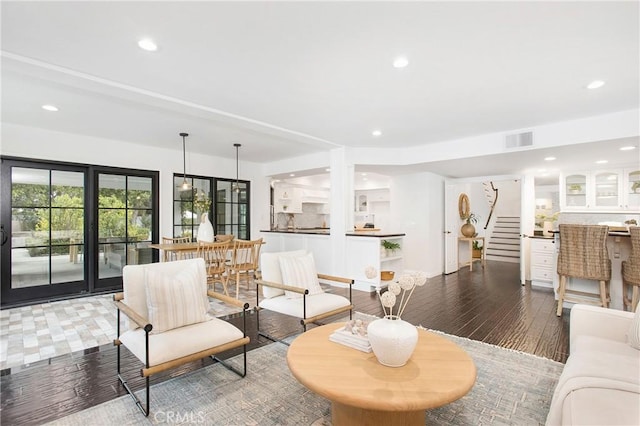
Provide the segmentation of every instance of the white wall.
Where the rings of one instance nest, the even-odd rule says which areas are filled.
[[[173,174],[183,172],[181,140],[176,136],[176,150],[157,148],[120,141],[52,131],[25,126],[3,123],[0,155],[57,161],[159,171],[160,195],[160,236],[172,235]],[[259,229],[269,229],[269,180],[262,175],[260,165],[239,160],[240,180],[251,180],[251,236],[259,236]],[[235,158],[231,159],[202,155],[189,152],[187,143],[186,168],[188,174],[235,179],[236,165]]]
[[[392,177],[390,188],[390,232],[405,232],[403,253],[405,270],[422,270],[430,277],[442,274],[444,269],[443,261],[444,229],[444,177],[430,173],[415,174]]]

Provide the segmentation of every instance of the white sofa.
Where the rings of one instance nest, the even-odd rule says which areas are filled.
[[[640,351],[638,347],[640,314],[586,305],[577,304],[572,307],[570,321],[570,356],[556,386],[546,424],[550,426],[557,425],[640,425]]]

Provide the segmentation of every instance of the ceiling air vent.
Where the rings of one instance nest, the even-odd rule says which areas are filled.
[[[506,149],[511,149],[532,146],[533,144],[533,132],[529,131],[531,132],[526,132],[515,134],[506,135],[505,140],[505,145]]]

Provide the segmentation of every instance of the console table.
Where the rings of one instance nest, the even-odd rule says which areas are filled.
[[[468,263],[460,264],[460,250],[458,250],[458,266],[465,266],[469,265],[470,271],[474,270],[473,269],[473,260],[474,262],[473,253],[473,241],[482,241],[482,247],[480,260],[483,268],[485,267],[485,253],[486,249],[485,244],[485,237],[459,237],[458,240],[460,241],[464,241],[468,242],[469,252],[470,259]]]

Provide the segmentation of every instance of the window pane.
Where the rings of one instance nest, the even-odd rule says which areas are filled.
[[[187,202],[179,202],[178,208],[179,212],[178,220],[176,220],[176,224],[180,224],[184,226],[191,225],[195,223],[200,223],[197,219],[197,214],[193,210],[193,203],[189,201]]]
[[[99,209],[98,213],[99,225],[99,239],[108,239],[120,241],[124,241],[125,237],[125,210],[107,209]]]
[[[51,186],[51,203],[52,207],[69,207],[84,208],[84,174],[77,172],[58,171],[54,170],[51,173],[52,188]]]
[[[108,244],[103,244],[103,258],[104,266],[99,268],[99,278],[106,278],[116,276],[120,276],[122,272],[122,268],[126,265],[125,243],[110,243]]]
[[[30,206],[37,207],[48,207],[50,202],[49,170],[31,169],[12,167],[12,207]]]
[[[99,199],[98,206],[102,208],[112,207],[125,208],[125,199],[126,176],[99,174]]]
[[[31,248],[12,248],[11,269],[12,274],[11,283],[11,288],[20,288],[31,287],[49,284],[49,251],[48,247],[33,247]]]
[[[48,245],[49,241],[49,209],[31,208],[12,208],[12,247],[18,247]]]
[[[133,243],[129,245],[129,256],[127,260],[127,264],[147,264],[152,262],[153,249],[149,247],[150,242],[141,242],[139,243]]]
[[[144,241],[151,241],[151,230],[152,218],[150,210],[128,210],[129,221],[128,232],[129,242]]]
[[[216,201],[221,202],[225,202],[230,200],[229,195],[231,192],[231,182],[227,181],[217,181]]]
[[[175,226],[174,229],[174,237],[189,237],[193,239],[192,229],[191,226]]]
[[[128,208],[135,208],[152,209],[152,178],[129,176],[128,179]]]
[[[51,279],[51,284],[59,283],[63,283],[75,281],[82,281],[84,278],[84,265],[81,259],[84,245],[60,245],[51,247],[51,266],[52,270]]]
[[[187,196],[191,199],[190,195],[193,189],[181,190],[184,182],[183,176],[174,176],[174,193],[177,197],[174,199],[182,199],[181,196]],[[193,186],[193,181],[190,177],[186,177],[186,181],[189,185]]]

